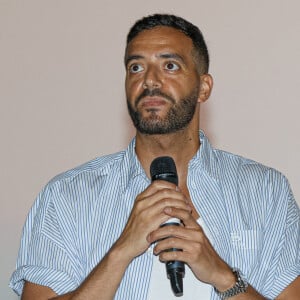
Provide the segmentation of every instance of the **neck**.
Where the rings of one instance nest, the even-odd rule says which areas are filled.
[[[177,132],[169,134],[157,135],[148,135],[137,132],[136,137],[136,153],[148,177],[150,178],[150,165],[153,160],[157,157],[162,156],[169,156],[173,158],[175,162],[179,178],[179,182],[185,183],[187,174],[188,164],[199,148],[200,144],[198,128],[192,131],[188,128]]]

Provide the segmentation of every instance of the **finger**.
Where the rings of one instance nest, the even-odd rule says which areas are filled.
[[[169,225],[168,226],[164,226],[157,229],[149,234],[149,241],[153,242],[157,242],[158,251],[162,251],[170,246],[169,243],[173,243],[175,239],[178,242],[183,241],[183,243],[190,241],[194,242],[203,243],[207,238],[205,234],[200,226],[196,229],[187,228],[183,226]],[[174,238],[174,240],[171,239]]]
[[[167,250],[172,248],[181,249],[185,251],[186,252],[190,252],[194,251],[194,246],[199,244],[200,245],[205,245],[206,247],[206,241],[204,241],[205,237],[201,237],[201,242],[191,239],[192,236],[189,237],[184,239],[172,236],[168,236],[170,237],[165,238],[162,240],[157,241],[156,245],[153,250],[156,255]]]
[[[153,181],[138,197],[141,199],[142,199],[151,195],[162,189],[176,190],[177,188],[175,184],[162,180],[155,180],[157,181]]]
[[[171,205],[179,209],[188,211],[189,209],[188,205],[180,198],[178,199],[163,198],[158,201],[151,199],[156,197],[156,195],[153,195],[147,198],[148,201],[140,201],[136,203],[134,208],[129,219],[128,227],[134,229],[137,225],[139,229],[142,229],[146,234],[146,238],[149,243],[153,242],[149,237],[149,233],[150,233],[158,229],[160,225],[164,223],[171,218],[165,213],[165,209]],[[148,203],[155,203],[151,205]]]
[[[191,209],[186,203],[180,200],[167,198],[159,201],[155,203],[146,209],[140,212],[141,218],[145,220],[151,224],[151,230],[148,235],[147,239],[150,243],[162,238],[172,235],[172,228],[177,226],[173,226],[167,225],[169,226],[159,227],[163,224],[167,222],[170,218],[170,216],[164,212],[171,206],[177,209],[187,211],[185,212],[190,213]],[[162,229],[162,232],[158,231]]]
[[[171,217],[174,217],[180,219],[185,226],[185,227],[190,228],[195,228],[199,227],[199,225],[192,215],[192,213],[191,215],[192,210],[189,204],[187,204],[190,209],[191,210],[183,210],[179,208],[175,207],[169,207],[165,209],[165,213]]]
[[[186,200],[185,196],[181,193],[175,190],[172,190],[164,188],[154,192],[154,193],[146,197],[142,198],[141,197],[137,199],[134,209],[138,211],[142,211],[143,210],[148,209],[153,206],[157,208],[159,212],[164,209],[169,207],[173,207],[179,209],[188,210],[186,211],[191,211],[191,208]]]
[[[186,263],[191,267],[200,262],[201,264],[204,263],[205,265],[211,261],[211,258],[215,256],[213,254],[214,250],[206,243],[199,243],[192,241],[185,241],[180,239],[174,238],[170,238],[163,242],[164,246],[160,248],[155,246],[154,250],[154,254],[159,255],[159,259],[162,261],[180,260]],[[178,249],[174,251],[169,251],[169,249]]]
[[[153,250],[154,255],[158,255],[161,262],[179,260],[185,262],[185,263],[189,263],[190,256],[189,255],[190,251],[187,251],[187,244],[182,242],[182,239],[179,243],[179,239],[173,238],[168,238],[169,241],[163,243],[164,247],[160,247],[156,246]]]

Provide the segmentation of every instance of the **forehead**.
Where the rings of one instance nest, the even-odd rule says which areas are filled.
[[[157,26],[152,29],[148,29],[141,32],[134,38],[130,42],[127,47],[126,52],[126,56],[137,53],[142,52],[159,52],[163,51],[174,52],[182,54],[190,55],[193,48],[193,43],[191,39],[183,33],[175,28],[164,26]]]

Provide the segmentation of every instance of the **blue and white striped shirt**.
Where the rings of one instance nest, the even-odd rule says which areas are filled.
[[[79,167],[57,176],[44,187],[30,211],[23,230],[16,270],[11,277],[10,285],[19,295],[22,291],[24,280],[51,287],[57,294],[64,294],[77,288],[102,258],[121,234],[131,211],[136,196],[146,188],[150,183],[135,154],[135,140],[133,140],[125,151],[95,159]],[[250,284],[267,298],[274,298],[291,282],[300,274],[300,258],[299,254],[300,236],[300,213],[286,178],[274,169],[266,167],[253,161],[219,150],[213,149],[204,134],[200,131],[201,147],[189,164],[187,182],[190,195],[195,207],[209,229],[215,242],[214,247],[219,254],[230,266],[239,268],[243,273]],[[129,265],[116,294],[115,299],[128,300],[147,300],[153,257],[151,251],[146,251]],[[214,292],[211,299],[219,299]]]

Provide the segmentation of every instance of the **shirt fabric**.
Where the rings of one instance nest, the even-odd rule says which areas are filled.
[[[95,159],[81,166],[57,176],[46,185],[37,198],[28,215],[23,231],[16,269],[11,278],[10,286],[20,295],[25,280],[50,287],[58,294],[64,294],[77,288],[102,258],[121,234],[133,206],[136,196],[144,190],[150,183],[135,153],[135,139],[126,150],[113,154]],[[224,151],[213,149],[204,134],[200,132],[201,146],[189,164],[187,183],[191,199],[198,213],[202,217],[212,236],[215,250],[229,265],[240,269],[249,283],[265,297],[273,299],[300,274],[299,246],[300,242],[300,213],[286,178],[278,171],[255,162]],[[147,300],[153,260],[153,253],[147,251],[134,259],[127,269],[115,296],[116,300]],[[214,290],[210,299],[219,299]]]

